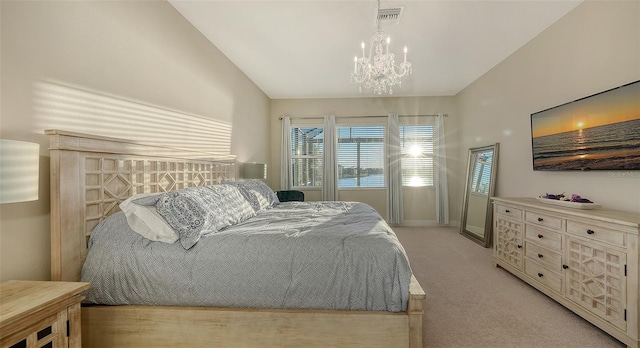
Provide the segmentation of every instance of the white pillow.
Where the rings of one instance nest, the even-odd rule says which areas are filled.
[[[160,196],[160,193],[152,193],[150,194],[140,194],[133,196],[122,202],[119,206],[121,210],[125,213],[127,222],[132,230],[146,238],[153,241],[157,241],[167,243],[175,243],[178,239],[178,235],[166,221],[162,216],[157,213],[155,204],[149,205],[144,205],[138,204],[133,200],[153,196]]]

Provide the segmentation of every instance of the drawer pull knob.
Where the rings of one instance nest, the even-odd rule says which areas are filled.
[[[543,255],[542,254],[538,254],[538,255],[539,258],[543,258]]]
[[[536,235],[539,237],[537,238],[541,238],[539,239],[543,238],[543,235],[541,234]]]
[[[587,229],[587,234],[591,234],[590,235],[595,233],[595,231],[589,229],[588,231]]]
[[[537,277],[543,277],[543,274],[541,273],[536,274],[539,276]]]
[[[509,209],[505,209],[505,213],[509,213],[511,211]]]
[[[543,218],[539,217],[538,216],[537,221],[541,222],[542,220],[543,222]]]
[[[567,265],[562,265],[563,270],[564,269],[568,269],[570,267]]]
[[[520,248],[518,249],[522,248],[522,245],[517,245],[517,248]]]

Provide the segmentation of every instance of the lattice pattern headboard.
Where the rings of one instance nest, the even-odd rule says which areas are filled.
[[[135,194],[144,193],[166,192],[187,187],[216,184],[224,180],[233,180],[236,176],[235,160],[233,156],[222,157],[211,154],[131,142],[124,140],[54,130],[45,132],[50,136],[51,174],[51,280],[78,281],[87,250],[87,242],[92,229],[105,218],[118,211],[120,202]]]

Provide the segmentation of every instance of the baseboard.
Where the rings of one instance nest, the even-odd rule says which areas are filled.
[[[450,220],[448,224],[440,224],[435,220],[406,220],[401,224],[397,226],[408,227],[425,227],[423,226],[432,227],[459,227],[459,221],[454,221]]]

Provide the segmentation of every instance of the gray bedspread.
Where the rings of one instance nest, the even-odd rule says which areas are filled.
[[[130,230],[123,213],[115,213],[94,229],[91,236],[88,256],[82,271],[82,281],[90,282],[92,287],[86,294],[86,303],[116,305],[129,304],[230,307],[249,308],[283,308],[406,311],[411,271],[406,253],[391,229],[373,208],[363,203],[345,202],[285,202],[271,209],[262,210],[253,218],[202,238],[192,249],[186,251],[178,242],[171,244],[151,241]]]

